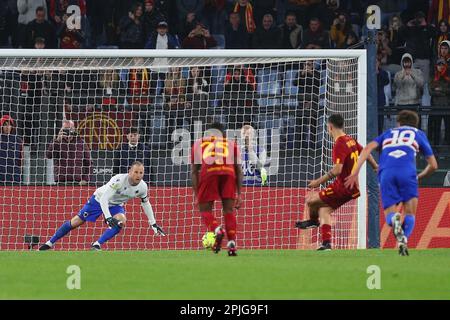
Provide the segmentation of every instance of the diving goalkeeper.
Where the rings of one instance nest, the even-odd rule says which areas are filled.
[[[144,166],[141,162],[137,161],[130,166],[128,174],[120,174],[113,176],[108,183],[97,189],[78,214],[69,221],[64,222],[49,241],[42,245],[39,249],[41,251],[52,249],[57,241],[74,229],[78,228],[87,221],[94,222],[103,214],[106,223],[109,227],[101,236],[100,238],[91,245],[91,250],[101,250],[101,246],[106,242],[118,234],[124,227],[126,220],[124,207],[124,203],[133,198],[140,198],[142,207],[155,234],[165,236],[165,232],[156,223],[152,207],[147,197],[148,188],[146,183],[142,180],[144,173]]]

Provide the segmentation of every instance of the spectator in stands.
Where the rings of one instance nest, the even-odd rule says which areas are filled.
[[[164,89],[165,94],[166,102],[170,110],[171,109],[175,109],[179,107],[184,107],[186,88],[186,80],[182,76],[180,67],[172,67],[169,71],[165,80]]]
[[[432,25],[437,25],[441,20],[445,19],[449,24],[450,22],[450,4],[448,0],[431,0],[428,12],[428,22]]]
[[[308,60],[302,64],[301,69],[298,75],[298,79],[294,80],[294,86],[299,86],[299,92],[301,100],[309,101],[313,101],[313,100],[318,102],[321,83],[321,75],[319,71],[314,68],[314,60]]]
[[[178,39],[174,36],[168,33],[168,24],[164,21],[160,21],[157,26],[156,32],[150,35],[145,46],[146,49],[178,49],[179,47]]]
[[[122,17],[119,24],[121,48],[128,49],[136,49],[143,48],[144,44],[144,33],[143,24],[142,20],[143,10],[142,4],[138,3],[132,6],[127,16]]]
[[[112,107],[116,107],[123,102],[124,90],[121,86],[118,71],[110,69],[112,70],[99,70],[99,81],[97,87],[97,91],[96,95],[97,99],[96,104],[102,106],[102,109],[107,106]]]
[[[86,16],[86,5],[84,0],[51,0],[49,3],[49,20],[53,21],[56,26],[56,34],[60,41],[59,47],[62,49],[70,49],[89,48],[91,44],[90,41],[90,28],[88,20]],[[74,13],[67,13],[67,10],[70,5],[77,5],[80,9],[80,25],[79,27],[74,24],[69,25],[68,22],[70,18]]]
[[[18,37],[18,15],[17,0],[5,0],[0,2],[0,47],[6,47],[10,46],[9,39],[11,36],[11,44],[13,48],[17,48],[19,46]]]
[[[254,13],[254,17],[258,28],[262,27],[261,23],[265,14],[271,14],[275,19],[277,11],[276,5],[277,7],[277,0],[259,0],[257,1],[253,1]]]
[[[405,31],[406,45],[406,51],[414,57],[415,61],[415,67],[421,70],[425,83],[429,83],[430,69],[430,60],[432,56],[431,44],[436,30],[426,22],[425,15],[423,12],[417,12],[414,19],[411,20],[407,23]]]
[[[206,25],[212,34],[224,34],[225,30],[225,22],[226,18],[225,1],[227,0],[205,0],[201,15],[203,24]]]
[[[413,63],[413,58],[409,53],[405,53],[402,58],[401,62],[402,70],[396,73],[394,79],[393,88],[396,92],[395,99],[395,104],[399,106],[415,106],[419,105],[421,101],[421,97],[424,84],[424,78],[420,69],[414,68]]]
[[[448,108],[450,100],[450,76],[447,62],[441,58],[437,60],[435,67],[434,76],[430,84],[430,88],[432,100],[432,107],[443,107]],[[442,120],[444,120],[445,130],[444,140],[446,145],[450,144],[450,115],[430,115],[429,117],[428,128],[430,140],[433,144],[439,144],[440,140],[440,132]]]
[[[358,37],[355,32],[351,31],[346,35],[343,48],[356,48],[354,47],[357,43],[358,45]]]
[[[197,25],[200,22],[197,18],[194,13],[188,13],[185,20],[181,25],[180,27],[179,34],[178,32],[180,42],[182,42]]]
[[[27,42],[27,28],[28,24],[35,20],[36,16],[36,12],[38,8],[42,8],[44,13],[43,14],[42,22],[43,20],[44,22],[47,17],[46,13],[47,9],[47,5],[46,0],[17,0],[18,20],[18,24],[17,33],[18,31],[17,40],[19,45],[25,48],[31,48]]]
[[[303,42],[302,47],[306,49],[327,49],[331,47],[330,38],[328,32],[322,29],[320,20],[317,18],[310,18],[309,28],[303,33]]]
[[[248,33],[251,34],[255,32],[256,28],[255,19],[252,4],[248,1],[250,0],[238,0],[235,5],[233,9],[233,12],[239,13],[240,19],[240,20],[245,26]]]
[[[119,174],[125,172],[130,168],[131,164],[135,161],[139,161],[143,163],[145,168],[145,171],[143,180],[147,183],[150,181],[151,165],[151,155],[149,146],[145,143],[140,141],[141,137],[140,133],[138,129],[133,127],[128,130],[127,137],[127,142],[123,142],[119,149],[115,150],[114,163],[114,173]]]
[[[217,42],[211,35],[208,29],[203,25],[201,23],[197,23],[196,27],[191,31],[187,37],[183,41],[181,46],[185,49],[209,49],[217,46]]]
[[[229,16],[229,23],[226,28],[225,33],[225,49],[245,49],[249,48],[250,36],[245,27],[241,23],[239,14],[235,12],[231,12]]]
[[[389,76],[387,72],[381,68],[381,62],[378,58],[376,63],[377,81],[377,106],[380,108],[385,107],[388,103],[384,90],[384,87],[388,85],[389,83]],[[384,130],[384,117],[383,115],[379,115],[378,120],[378,132],[383,132]]]
[[[74,122],[69,120],[65,120],[57,136],[48,146],[46,154],[48,159],[54,159],[54,169],[55,181],[59,183],[77,183],[81,186],[87,185],[90,179],[91,169],[91,160],[89,148],[82,138],[77,133]]]
[[[84,42],[84,38],[83,34],[80,28],[80,30],[74,29],[69,29],[65,23],[64,23],[60,25],[60,29],[57,31],[57,35],[59,39],[60,46],[60,49],[78,49],[82,48],[82,43]],[[66,22],[67,16],[63,16],[66,18],[62,21]]]
[[[21,182],[22,151],[23,146],[22,139],[15,133],[15,123],[13,118],[8,115],[4,115],[0,120],[0,184],[12,184]]]
[[[34,47],[36,49],[45,49],[45,39],[40,37],[36,37],[38,38],[35,38],[35,42]]]
[[[256,80],[253,71],[250,67],[245,67],[241,65],[237,65],[228,69],[226,75],[224,85],[225,83],[225,91],[232,92],[253,92],[256,88]]]
[[[330,30],[330,35],[331,39],[335,44],[336,48],[344,48],[346,36],[352,31],[352,26],[350,21],[348,17],[344,13],[340,13],[334,20]]]
[[[282,41],[281,34],[281,30],[275,26],[273,18],[271,14],[266,14],[263,18],[262,24],[262,28],[256,30],[253,36],[252,41],[252,48],[257,49],[277,49],[281,48]]]
[[[145,0],[144,3],[145,11],[144,9],[143,20],[144,38],[148,41],[149,37],[155,34],[157,30],[159,22],[166,22],[166,28],[168,28],[166,18],[159,10],[155,5],[154,0]],[[166,32],[167,34],[167,29]]]
[[[377,38],[376,42],[377,46],[377,57],[380,61],[381,65],[383,66],[387,65],[388,61],[390,55],[392,55],[392,51],[389,45],[389,41],[384,30],[380,30],[377,34]]]
[[[294,12],[296,14],[298,23],[303,26],[305,26],[307,21],[307,17],[314,16],[318,13],[316,9],[318,5],[320,5],[321,0],[286,0],[285,5],[286,10]]]
[[[205,0],[176,0],[176,7],[180,23],[184,21],[185,21],[186,17],[188,13],[194,13],[198,20],[201,21],[202,17],[201,16]]]
[[[151,72],[146,68],[139,69],[130,69],[128,74],[127,85],[128,104],[132,106],[133,109],[141,110],[141,106],[146,108],[150,102],[150,86]],[[135,59],[140,59],[139,57]]]
[[[438,59],[444,59],[449,66],[450,64],[450,40],[445,40],[440,43],[439,48],[438,55]]]
[[[284,24],[280,26],[282,43],[281,48],[286,49],[296,49],[300,48],[303,34],[303,29],[301,25],[297,24],[296,17],[295,13],[289,11],[286,15]]]
[[[387,56],[387,60],[386,65],[382,65],[383,69],[389,72],[394,75],[396,73],[401,70],[400,62],[402,56],[405,52],[405,48],[404,29],[400,16],[395,14],[389,20],[389,24],[387,32],[388,45],[391,50],[391,54]]]
[[[433,55],[439,55],[439,51],[441,43],[446,40],[450,40],[450,34],[449,23],[445,20],[441,20],[439,23],[436,35],[434,38],[432,48],[433,46]]]
[[[207,96],[209,90],[208,87],[208,83],[206,79],[204,78],[203,74],[203,70],[196,66],[190,68],[189,77],[187,80],[187,94],[194,95],[205,95]]]
[[[25,48],[33,48],[35,38],[40,37],[45,39],[46,43],[46,47],[51,49],[56,48],[56,34],[54,26],[45,18],[46,15],[44,7],[39,7],[36,9],[35,16],[36,18],[27,25],[25,33]]]

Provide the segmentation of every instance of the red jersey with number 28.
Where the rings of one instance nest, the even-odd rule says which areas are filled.
[[[348,135],[345,135],[338,138],[335,142],[332,152],[332,159],[334,164],[343,164],[342,172],[336,179],[335,183],[344,186],[344,182],[347,177],[351,174],[356,166],[360,153],[363,148],[357,141]]]
[[[229,175],[236,178],[235,168],[235,164],[240,164],[240,159],[239,150],[236,143],[221,137],[209,136],[211,137],[205,137],[196,141],[193,146],[191,154],[191,160],[193,164],[201,164],[200,176],[200,180],[205,179],[210,176],[217,175]]]

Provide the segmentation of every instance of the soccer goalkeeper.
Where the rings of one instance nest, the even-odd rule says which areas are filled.
[[[144,166],[141,162],[137,161],[130,166],[128,174],[119,174],[114,176],[108,183],[97,189],[78,214],[69,221],[64,222],[49,241],[42,245],[39,249],[41,251],[52,249],[57,241],[74,229],[78,228],[87,221],[94,222],[103,214],[106,222],[109,227],[98,240],[91,244],[91,250],[101,250],[101,245],[117,235],[124,227],[126,220],[124,207],[124,203],[133,198],[140,198],[142,207],[155,234],[165,236],[165,232],[157,225],[152,208],[147,195],[148,189],[147,185],[143,180],[144,170]]]
[[[255,143],[255,132],[254,128],[250,125],[244,125],[241,130],[242,149],[241,153],[242,157],[243,177],[243,185],[248,186],[261,185],[263,186],[267,184],[267,172],[264,166],[266,162],[267,154],[266,150]]]

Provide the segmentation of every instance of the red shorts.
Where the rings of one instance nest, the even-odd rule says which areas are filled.
[[[354,189],[353,192],[349,191],[343,185],[333,183],[326,188],[319,191],[319,195],[320,199],[331,207],[331,208],[336,209],[340,207],[351,200],[358,198],[360,195],[359,189]]]
[[[236,199],[236,180],[234,176],[228,175],[213,175],[204,179],[200,179],[198,191],[198,203],[204,203],[217,200],[228,199]]]

